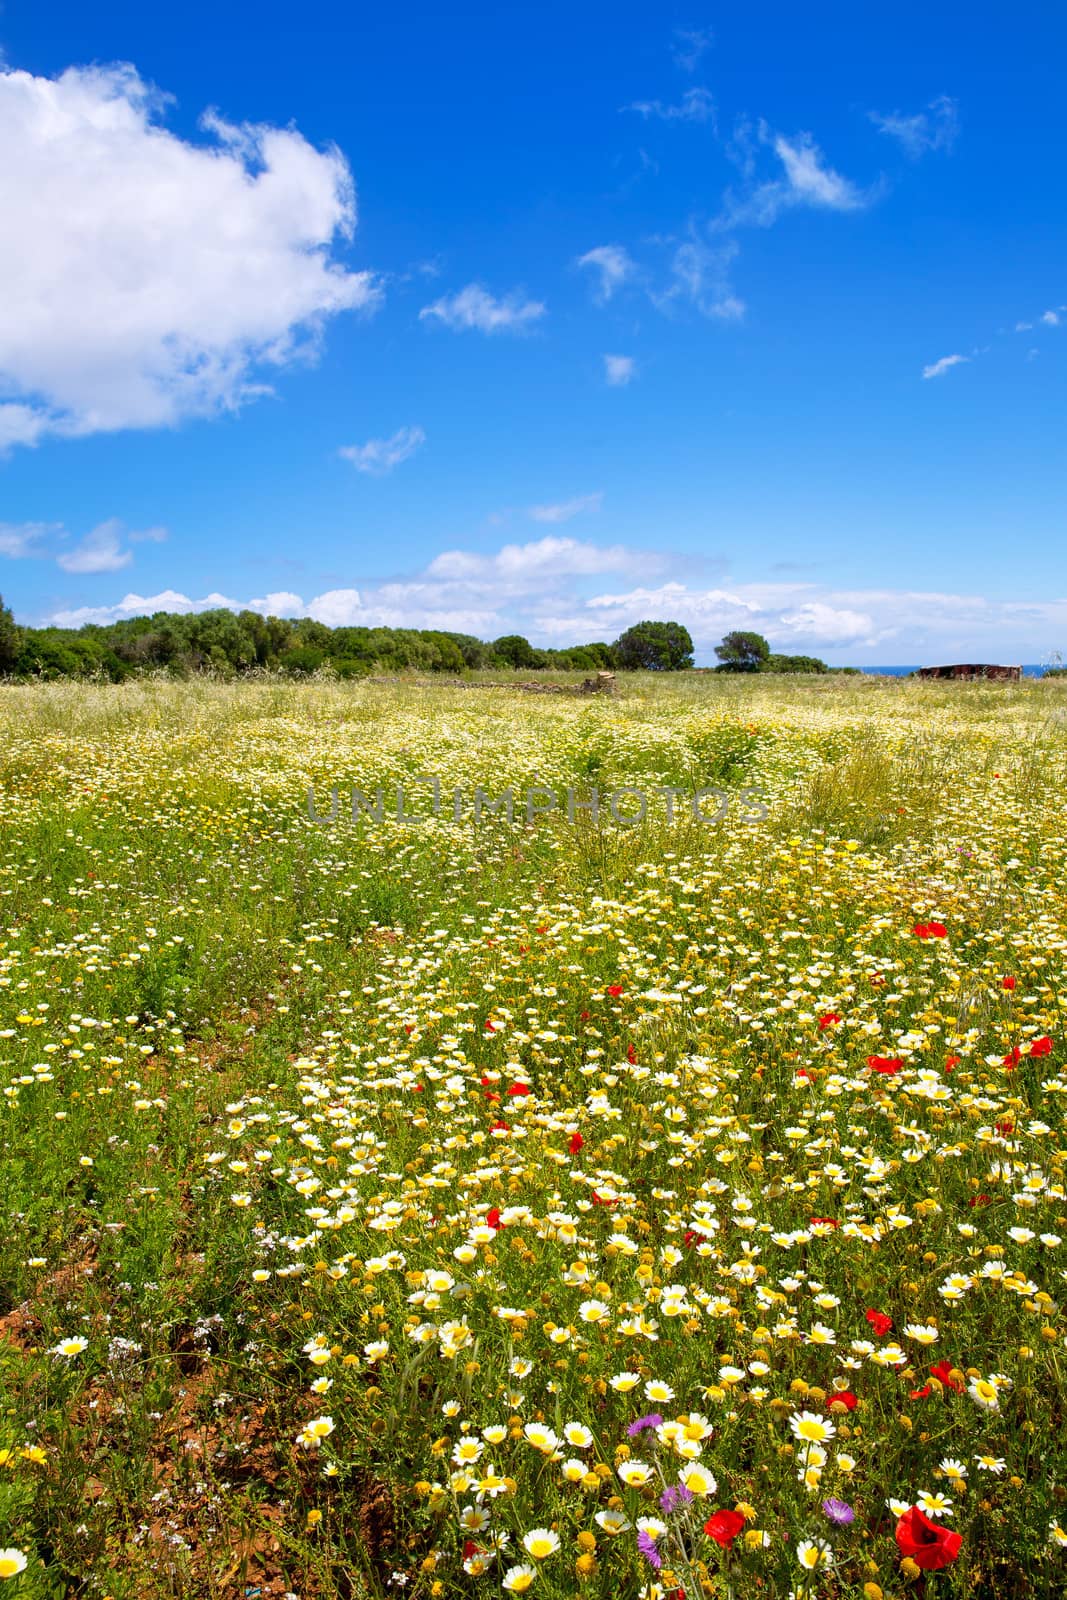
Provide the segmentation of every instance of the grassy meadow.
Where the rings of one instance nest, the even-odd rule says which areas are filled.
[[[686,675],[623,679],[617,699],[543,696],[485,684],[218,682],[0,686],[0,1585],[18,1597],[295,1597],[306,1600],[529,1594],[537,1599],[1055,1596],[1067,1591],[1067,1188],[1067,690],[1054,681],[983,685]],[[623,786],[649,796],[644,821],[620,825],[604,798]],[[570,790],[579,805],[525,816],[526,790]],[[472,810],[476,785],[495,798],[511,786],[516,812]],[[351,818],[352,784],[383,811]]]

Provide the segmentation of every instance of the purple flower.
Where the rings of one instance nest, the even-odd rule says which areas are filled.
[[[646,1559],[652,1568],[658,1571],[662,1566],[662,1559],[659,1553],[654,1539],[646,1532],[642,1530],[637,1534],[637,1546],[639,1551]]]
[[[836,1525],[848,1525],[854,1520],[854,1511],[849,1504],[839,1499],[832,1497],[822,1502],[822,1508],[829,1521]]]
[[[635,1437],[646,1429],[660,1426],[664,1420],[661,1414],[651,1413],[637,1420],[628,1427],[627,1431],[628,1437]]]
[[[663,1511],[669,1513],[676,1511],[680,1506],[691,1503],[695,1496],[683,1485],[667,1485],[660,1498],[660,1506]]]

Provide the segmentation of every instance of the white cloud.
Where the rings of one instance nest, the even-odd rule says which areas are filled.
[[[716,225],[722,230],[744,225],[771,226],[785,210],[802,207],[845,212],[860,210],[871,203],[875,193],[860,188],[829,165],[810,133],[802,132],[791,139],[774,133],[761,123],[758,136],[760,144],[772,148],[783,170],[781,177],[758,184],[740,197],[728,191],[723,212]],[[747,125],[741,124],[735,132],[734,141],[743,170],[750,174],[755,170],[757,146]]]
[[[714,247],[709,245],[695,228],[691,228],[688,239],[675,243],[670,265],[670,279],[666,289],[652,294],[653,304],[661,311],[670,311],[679,302],[692,304],[702,315],[723,321],[738,321],[745,315],[745,303],[730,289],[729,268],[738,253],[737,243],[731,240]]]
[[[425,433],[421,427],[403,427],[387,439],[373,439],[364,444],[343,447],[338,450],[338,455],[353,464],[359,472],[375,476],[385,476],[398,465],[412,456],[425,441]]]
[[[791,142],[781,135],[774,138],[774,150],[783,164],[790,189],[797,202],[837,210],[853,210],[864,204],[863,196],[856,186],[825,164],[822,154],[809,134],[801,134]]]
[[[546,523],[559,523],[567,521],[584,512],[600,510],[603,498],[603,492],[598,492],[574,498],[564,502],[536,505],[529,508],[528,515],[535,521]]]
[[[1049,326],[1059,326],[1061,321],[1060,315],[1054,310],[1046,310],[1041,317],[1041,322]]]
[[[680,102],[676,104],[667,104],[659,100],[634,102],[620,109],[636,112],[646,120],[654,118],[666,121],[677,121],[693,123],[713,123],[715,119],[715,102],[710,92],[704,87],[693,87],[684,93]]]
[[[594,248],[579,257],[576,266],[592,268],[599,274],[599,283],[594,295],[598,303],[605,304],[611,299],[617,289],[636,273],[636,265],[624,247],[613,244]]]
[[[924,367],[922,371],[922,379],[930,379],[942,376],[954,366],[967,363],[971,359],[961,354],[956,353],[942,358]]]
[[[129,565],[133,559],[132,551],[123,549],[121,545],[122,524],[116,519],[110,519],[91,530],[73,550],[57,555],[57,564],[68,573],[88,574],[117,571]]]
[[[352,273],[330,255],[335,243],[352,235],[356,214],[352,175],[338,149],[317,150],[294,128],[227,124],[214,114],[202,118],[203,139],[184,141],[161,125],[166,102],[129,64],[70,69],[54,80],[0,67],[0,400],[0,444],[33,444],[48,433],[67,435],[167,425],[234,407],[267,390],[264,371],[313,354],[323,322],[337,312],[374,305],[378,292],[370,273]]]
[[[883,133],[896,139],[910,159],[917,159],[927,152],[951,149],[958,131],[958,104],[949,96],[943,95],[934,99],[923,112],[907,116],[898,112],[883,115],[873,111],[868,114],[870,119]]]
[[[630,624],[646,618],[675,619],[690,629],[700,658],[713,664],[713,648],[729,629],[741,627],[762,633],[777,651],[874,662],[1032,661],[1067,638],[1067,597],[1001,602],[980,595],[885,589],[849,589],[807,581],[717,583],[704,589],[670,576],[668,557],[619,545],[607,547],[556,536],[488,551],[446,550],[412,578],[326,591],[307,600],[286,590],[242,603],[215,592],[197,600],[172,589],[147,597],[132,592],[113,606],[71,606],[48,619],[68,627],[167,610],[186,612],[222,607],[286,616],[311,616],[331,625],[408,626],[469,632],[486,640],[516,630],[541,643],[570,644],[597,638],[613,639]],[[595,586],[608,574],[625,575],[626,584],[607,590]]]
[[[609,386],[620,387],[628,385],[635,375],[636,371],[636,364],[634,358],[627,356],[607,354],[604,356],[605,376],[606,381]]]
[[[420,319],[434,318],[456,331],[477,330],[486,333],[525,331],[545,314],[547,309],[543,303],[523,298],[518,291],[499,300],[477,284],[471,284],[451,296],[445,296],[420,311]]]
[[[714,41],[713,31],[709,28],[704,29],[677,27],[673,30],[672,57],[675,64],[682,71],[691,72],[695,70],[705,52],[711,47]]]
[[[148,597],[130,592],[119,602],[111,606],[83,606],[55,611],[46,620],[55,626],[77,628],[90,623],[104,624],[124,619],[151,615],[157,612],[189,613],[212,609],[228,609],[236,611],[243,609],[240,604],[219,593],[212,593],[199,600],[193,600],[179,591],[168,589]]]
[[[54,559],[60,568],[70,573],[83,574],[117,571],[129,565],[134,557],[132,551],[123,547],[124,537],[131,544],[147,542],[162,543],[168,538],[167,530],[160,526],[127,531],[119,519],[111,518],[97,525],[73,548],[61,547],[68,535],[62,524],[28,523],[20,525],[0,524],[0,557]]]
[[[15,559],[38,557],[46,553],[41,549],[41,541],[51,534],[59,531],[60,525],[56,524],[32,523],[18,524],[0,523],[0,556]]]

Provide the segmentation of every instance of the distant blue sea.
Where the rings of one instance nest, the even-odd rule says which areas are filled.
[[[918,665],[885,665],[883,666],[865,666],[860,669],[864,674],[902,677],[919,670]],[[1046,670],[1042,665],[1023,665],[1022,672],[1024,677],[1033,678],[1041,678]]]

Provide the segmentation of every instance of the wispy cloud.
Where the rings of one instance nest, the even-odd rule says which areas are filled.
[[[740,195],[728,190],[723,211],[715,225],[721,229],[730,229],[745,225],[771,226],[785,210],[802,207],[841,212],[857,211],[869,205],[876,192],[863,189],[831,167],[810,133],[802,132],[791,138],[774,133],[761,123],[755,142],[748,124],[741,124],[735,131],[732,147],[743,170],[750,178],[755,172],[759,147],[766,146],[772,150],[782,169],[779,177],[756,184]]]
[[[64,547],[69,535],[61,523],[30,523],[18,524],[0,523],[0,557],[11,559],[36,559],[54,561],[64,571],[74,574],[106,573],[123,569],[133,561],[133,551],[126,546],[145,542],[162,543],[168,538],[165,527],[154,526],[141,530],[127,530],[120,519],[112,518],[99,523],[74,546]]]
[[[401,427],[390,438],[369,440],[365,444],[340,447],[338,455],[352,464],[359,472],[373,476],[384,476],[413,455],[425,441],[426,436],[422,427]]]
[[[608,385],[614,387],[622,387],[628,385],[636,374],[636,364],[634,358],[628,356],[607,354],[604,356],[605,378]]]
[[[667,288],[652,293],[653,302],[660,311],[669,312],[679,304],[689,304],[703,315],[721,321],[738,321],[745,315],[745,304],[732,290],[729,279],[729,269],[740,249],[733,239],[712,246],[694,224],[685,240],[673,241]]]
[[[713,46],[714,34],[710,28],[697,28],[675,27],[672,37],[672,58],[676,66],[682,71],[691,72],[695,70],[703,56]]]
[[[536,505],[529,508],[528,514],[534,521],[555,524],[565,522],[582,513],[600,511],[603,499],[603,492],[596,492],[562,502]]]
[[[476,330],[484,333],[525,332],[546,313],[547,307],[541,302],[525,298],[517,291],[502,298],[495,297],[478,284],[472,283],[453,295],[443,297],[420,311],[420,320],[433,319],[456,331]]]
[[[873,111],[868,113],[869,119],[885,134],[895,139],[911,159],[916,160],[926,153],[942,150],[950,151],[958,134],[959,124],[957,101],[946,95],[941,95],[932,100],[923,112],[907,115],[897,112],[886,115]]]
[[[59,531],[59,524],[30,523],[16,524],[0,523],[0,556],[12,559],[23,559],[41,556],[46,553],[41,544],[48,535]]]
[[[576,266],[593,270],[599,278],[594,292],[597,303],[606,304],[620,287],[637,273],[636,264],[623,246],[614,243],[593,248],[577,258]]]
[[[942,358],[924,367],[922,371],[922,379],[930,379],[942,376],[952,368],[958,365],[967,363],[970,358],[959,353],[955,353]]]
[[[89,532],[75,548],[57,556],[57,563],[66,573],[93,574],[117,571],[129,565],[133,558],[132,551],[123,548],[121,542],[122,524],[116,519],[109,519]]]
[[[1059,312],[1050,309],[1045,311],[1041,316],[1041,320],[1045,325],[1057,327],[1061,325],[1061,317]]]
[[[646,120],[653,118],[665,121],[703,124],[715,122],[715,103],[710,91],[703,87],[695,86],[685,92],[677,104],[669,104],[659,100],[633,102],[621,108],[622,111],[636,112]]]

